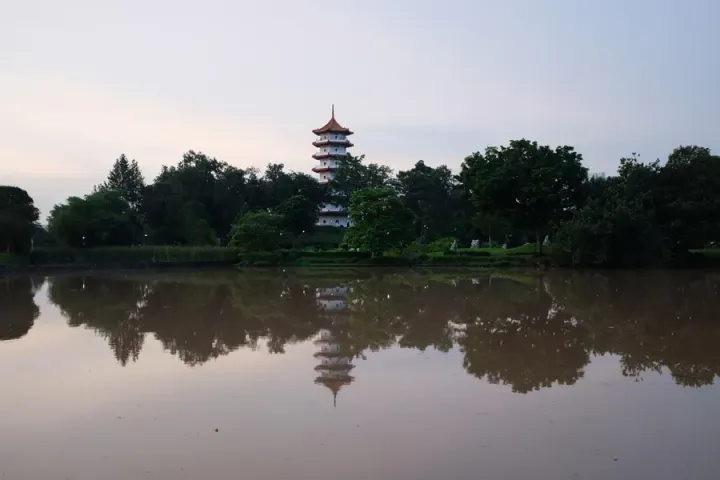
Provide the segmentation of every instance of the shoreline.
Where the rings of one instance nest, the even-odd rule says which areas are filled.
[[[446,262],[408,261],[402,258],[380,257],[380,262],[367,261],[363,262],[328,262],[308,263],[297,261],[292,261],[276,263],[256,262],[189,261],[185,262],[120,262],[53,264],[44,264],[13,266],[0,266],[0,276],[24,274],[49,274],[82,272],[133,271],[204,270],[288,269],[309,270],[372,269],[390,268],[411,269],[494,269],[515,269],[520,268],[527,269],[534,268],[532,264],[525,262]]]
[[[27,257],[7,257],[0,264],[0,275],[37,274],[48,274],[84,271],[160,271],[190,269],[235,269],[258,268],[326,269],[366,269],[370,268],[433,269],[437,268],[472,269],[532,269],[540,272],[552,269],[587,270],[568,268],[557,265],[551,256],[522,251],[500,253],[493,251],[463,249],[456,252],[438,252],[409,255],[386,255],[374,257],[367,252],[333,250],[317,251],[295,250],[282,250],[267,252],[247,252],[227,247],[192,247],[140,246],[136,247],[113,247],[86,249],[43,248],[35,250]],[[702,254],[695,252],[681,261],[658,267],[666,270],[718,268],[720,264],[720,255]]]

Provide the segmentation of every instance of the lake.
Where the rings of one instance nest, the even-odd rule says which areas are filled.
[[[0,278],[0,480],[259,479],[633,479],[720,479],[720,274],[704,272],[629,272],[589,273],[551,272],[544,276],[519,272],[479,273],[446,271],[400,272],[313,270],[292,272],[252,271],[125,273]]]

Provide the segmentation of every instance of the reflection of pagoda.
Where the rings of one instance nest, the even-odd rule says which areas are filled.
[[[347,292],[347,287],[334,287],[330,288],[319,288],[316,292],[318,307],[328,316],[331,323],[330,328],[321,330],[318,339],[314,342],[320,349],[313,355],[321,361],[314,369],[320,373],[314,383],[324,385],[333,392],[333,402],[335,406],[338,392],[345,385],[349,385],[355,379],[349,373],[354,367],[351,362],[351,357],[343,353],[336,332],[347,323],[347,304],[345,296]]]

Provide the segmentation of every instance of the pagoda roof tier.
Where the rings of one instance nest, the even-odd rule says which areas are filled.
[[[321,351],[313,354],[314,358],[319,358],[323,357],[328,358],[347,357],[349,362],[350,356],[345,352],[333,352],[329,351],[325,352]]]
[[[347,153],[337,153],[323,152],[319,152],[321,153],[316,153],[312,155],[313,158],[318,159],[325,159],[332,158],[343,159],[347,159],[348,155]]]
[[[356,365],[348,364],[329,364],[327,365],[319,365],[315,367],[315,370],[318,371],[339,372],[337,371],[344,372],[342,371],[348,372],[353,369]]]
[[[326,167],[314,167],[312,170],[313,172],[318,173],[323,173],[337,170],[337,167],[330,167],[324,166]]]
[[[315,379],[315,383],[324,385],[330,387],[331,385],[336,386],[348,385],[354,380],[354,376],[347,375],[345,376],[339,376],[331,379],[324,377],[318,377]]]
[[[344,377],[335,379],[327,379],[320,377],[315,380],[315,384],[323,385],[329,389],[333,394],[333,405],[336,406],[337,399],[337,395],[342,387],[346,385],[350,385],[355,378],[349,375]]]
[[[354,133],[347,128],[340,125],[335,118],[334,113],[334,104],[332,110],[332,115],[330,120],[323,126],[317,129],[313,130],[313,134],[320,135],[324,133],[341,133],[349,136]]]
[[[320,147],[330,145],[345,146],[343,147],[349,148],[354,147],[354,144],[346,140],[332,140],[326,139],[328,140],[319,140],[312,143],[313,146]]]

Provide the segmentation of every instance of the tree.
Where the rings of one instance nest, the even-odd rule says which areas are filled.
[[[508,146],[488,147],[484,154],[475,153],[464,160],[461,177],[479,211],[508,219],[514,227],[535,235],[537,251],[541,252],[543,235],[549,233],[552,226],[571,216],[572,212],[582,205],[587,179],[587,169],[582,166],[582,156],[569,146],[559,146],[554,149],[524,139],[511,141]]]
[[[641,199],[626,199],[619,195],[611,197],[604,201],[596,198],[592,199],[558,230],[554,242],[554,253],[563,265],[591,267],[614,267],[633,268],[660,265],[665,260],[664,239],[654,220],[653,212],[644,208]]]
[[[481,230],[485,236],[490,247],[498,244],[502,245],[507,243],[507,239],[512,233],[512,229],[507,219],[494,215],[481,212],[477,212],[472,219],[473,224]]]
[[[318,205],[303,195],[294,195],[278,206],[276,212],[282,216],[282,225],[284,230],[292,234],[296,237],[306,233],[310,233],[314,229],[317,218]]]
[[[243,250],[252,252],[257,251],[272,251],[277,249],[280,244],[282,233],[281,226],[283,218],[279,215],[263,211],[249,212],[240,217],[233,227],[231,233],[230,245]]]
[[[405,207],[400,199],[392,189],[386,188],[369,188],[356,191],[350,197],[349,215],[353,225],[346,232],[345,242],[351,247],[369,251],[375,256],[381,255],[387,250],[405,247],[415,239],[412,226],[414,219],[412,211]]]
[[[142,212],[145,184],[144,178],[136,160],[129,161],[125,155],[121,153],[121,156],[115,161],[106,181],[95,190],[98,191],[109,191],[116,192],[120,198],[130,206],[130,221],[135,224],[133,228],[134,236],[131,243],[143,243],[142,233],[144,222]]]
[[[658,170],[653,192],[657,221],[668,241],[668,248],[676,254],[684,254],[691,249],[707,247],[708,242],[720,240],[720,156],[713,156],[708,148],[693,146],[682,146],[677,148],[669,155],[667,163]]]
[[[422,161],[418,161],[413,169],[399,172],[394,183],[398,190],[404,203],[415,215],[415,232],[417,237],[421,237],[425,242],[450,235],[453,229],[453,216],[452,193],[454,185],[453,175],[445,165],[435,168],[429,167]]]
[[[381,188],[389,186],[392,171],[389,167],[372,163],[367,165],[363,164],[364,155],[357,157],[348,154],[347,158],[342,161],[333,178],[328,185],[330,193],[333,198],[333,202],[343,206],[348,206],[351,193],[358,190],[366,188]]]
[[[33,200],[25,190],[12,186],[0,186],[0,245],[6,253],[23,254],[29,251],[39,215],[39,211],[34,205]]]
[[[228,234],[232,223],[240,212],[245,210],[244,197],[242,193],[244,189],[244,173],[237,169],[202,153],[189,150],[176,166],[164,167],[152,185],[145,191],[144,204],[144,213],[154,243],[173,244],[216,244],[216,237],[225,238]]]
[[[133,210],[139,211],[143,197],[143,191],[145,187],[145,181],[140,169],[136,160],[129,161],[125,155],[121,154],[119,158],[115,161],[106,181],[101,188],[115,191],[119,193],[120,198],[129,204]]]
[[[180,180],[174,177],[159,179],[145,191],[144,206],[144,213],[148,228],[151,242],[156,244],[187,245],[207,245],[216,243],[216,234],[212,229],[206,217],[206,211],[202,203],[191,201],[185,198],[184,186]]]
[[[129,245],[139,236],[137,224],[130,205],[122,198],[119,192],[111,190],[100,190],[83,198],[75,197],[68,198],[67,203],[54,206],[51,212],[48,222],[48,232],[61,243],[74,248],[87,247]]]
[[[176,166],[164,167],[152,185],[146,189],[144,199],[144,212],[152,241],[160,244],[215,243],[217,239],[224,244],[229,242],[232,225],[241,216],[248,212],[258,210],[274,210],[294,196],[299,195],[308,199],[308,207],[314,210],[325,197],[325,189],[313,177],[297,172],[284,172],[284,164],[269,164],[263,177],[259,177],[254,169],[242,170],[198,152],[190,150]]]

